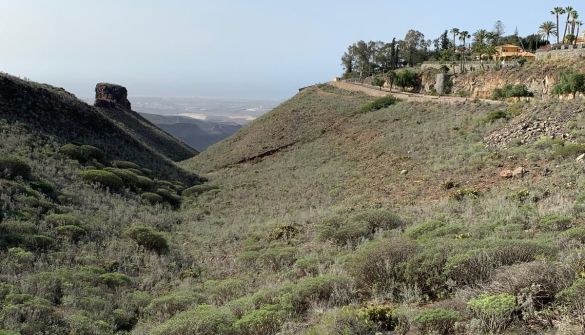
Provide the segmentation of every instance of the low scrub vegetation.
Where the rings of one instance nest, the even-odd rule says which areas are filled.
[[[492,99],[499,100],[503,100],[511,98],[532,97],[535,95],[528,90],[527,86],[523,84],[514,85],[512,84],[508,84],[503,87],[495,90],[492,95]]]
[[[393,105],[397,103],[399,100],[393,96],[389,95],[388,96],[382,97],[368,103],[365,106],[361,108],[360,112],[362,113],[366,113],[371,112],[385,108]]]

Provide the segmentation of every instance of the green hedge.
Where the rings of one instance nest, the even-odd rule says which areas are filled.
[[[126,230],[124,234],[128,237],[135,241],[138,245],[142,246],[147,249],[159,253],[164,253],[168,251],[168,245],[167,241],[164,236],[160,233],[155,231],[151,228],[143,226],[135,226]]]
[[[5,178],[12,179],[17,177],[21,177],[28,180],[31,176],[31,168],[26,162],[19,158],[11,156],[8,157],[0,158],[0,177]]]
[[[111,172],[102,170],[86,170],[79,172],[80,177],[87,182],[91,183],[98,184],[111,190],[116,191],[122,190],[124,186],[123,180],[115,174]]]

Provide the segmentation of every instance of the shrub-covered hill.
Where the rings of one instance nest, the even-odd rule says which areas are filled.
[[[207,269],[200,284],[191,287],[205,295],[205,304],[192,304],[153,328],[155,334],[327,334],[466,334],[501,333],[578,334],[583,331],[584,254],[585,229],[583,160],[576,160],[585,150],[584,110],[579,100],[491,105],[474,102],[450,104],[399,102],[381,109],[366,111],[365,106],[380,106],[369,97],[324,85],[307,89],[229,139],[183,164],[194,171],[205,172],[215,189],[200,194],[183,208],[183,213],[197,222],[184,228],[202,254],[202,267]],[[219,316],[207,323],[211,314]]]
[[[0,74],[0,119],[12,122],[19,122],[37,131],[56,137],[63,143],[76,142],[95,146],[106,152],[109,158],[133,161],[168,177],[190,180],[194,177],[177,168],[172,161],[192,157],[196,152],[148,122],[132,111],[123,112],[106,108],[98,108],[88,105],[62,89],[19,79],[6,74]]]

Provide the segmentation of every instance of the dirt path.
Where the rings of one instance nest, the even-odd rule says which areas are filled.
[[[391,90],[386,88],[379,89],[379,88],[364,84],[351,83],[344,81],[331,81],[329,84],[338,88],[350,91],[362,92],[368,95],[378,97],[386,96],[390,94],[405,101],[414,102],[426,102],[431,101],[440,103],[451,104],[463,103],[467,102],[478,101],[485,103],[496,105],[503,104],[503,102],[499,101],[483,99],[473,99],[462,97],[440,96],[434,96],[412,93],[403,92],[395,90]]]

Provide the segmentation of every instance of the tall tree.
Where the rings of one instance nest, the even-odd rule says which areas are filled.
[[[410,66],[414,66],[416,64],[426,60],[428,46],[428,42],[425,38],[424,34],[419,31],[413,30],[409,30],[405,36],[404,41],[402,41],[402,50],[404,57]]]
[[[500,43],[500,39],[505,33],[505,27],[502,21],[500,20],[499,20],[494,24],[493,33],[496,40],[496,44],[498,44]]]
[[[555,15],[556,17],[556,25],[557,29],[556,30],[557,44],[561,43],[560,42],[560,35],[559,28],[560,28],[559,24],[560,24],[559,20],[559,16],[564,14],[566,13],[564,8],[560,7],[556,7],[551,11],[551,15]]]
[[[565,28],[562,41],[563,45],[565,42],[565,38],[567,34],[569,26],[569,22],[572,11],[573,13],[574,8],[570,6],[568,6],[564,8],[565,12],[566,15],[567,13],[567,16],[565,24]]]
[[[547,21],[540,25],[539,29],[539,33],[544,37],[546,37],[547,40],[550,44],[550,36],[551,34],[555,34],[558,32],[556,28],[557,28],[555,24],[551,21]]]
[[[344,70],[346,75],[353,73],[355,65],[356,58],[355,55],[355,50],[354,45],[348,47],[348,49],[344,54],[341,59]]]
[[[461,31],[459,37],[460,41],[462,41],[462,46],[465,50],[466,46],[466,40],[471,37],[470,33],[467,31]]]
[[[583,22],[581,21],[576,21],[575,23],[577,27],[577,30],[575,38],[575,45],[578,41],[578,40],[580,32],[580,28],[583,24]]]

